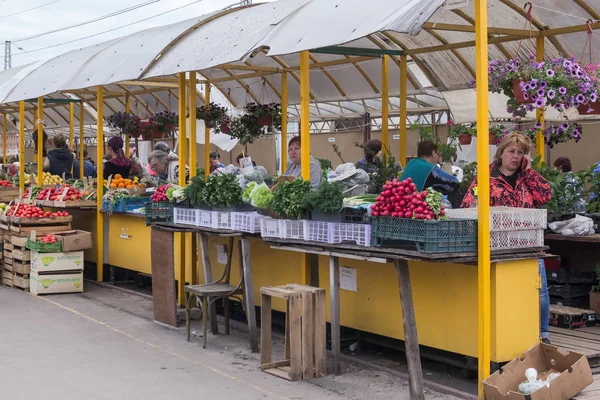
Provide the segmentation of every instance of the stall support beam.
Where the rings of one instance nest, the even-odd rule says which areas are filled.
[[[38,98],[38,103],[37,128],[37,132],[38,136],[37,141],[38,144],[37,149],[37,160],[38,186],[41,187],[43,186],[43,149],[45,144],[43,140],[43,133],[44,129],[43,122],[44,113],[43,106],[43,97]]]
[[[97,90],[97,163],[97,172],[98,182],[97,187],[98,191],[97,200],[97,228],[96,232],[97,248],[97,282],[103,282],[104,258],[104,216],[101,212],[102,206],[102,182],[104,173],[103,170],[104,146],[103,115],[104,111],[104,88],[98,85]],[[79,165],[83,166],[83,161],[81,161]],[[84,109],[81,107],[80,112]]]
[[[25,169],[25,161],[24,163],[25,155],[25,102],[20,100],[19,107],[19,160],[20,170],[19,176],[20,192],[23,193],[24,191],[24,181],[25,175],[23,172]]]
[[[545,161],[545,145],[543,132],[544,126],[544,111],[540,108],[536,108],[536,120],[541,123],[541,127],[536,132],[536,157],[539,157],[539,165]],[[536,37],[536,61],[540,62],[544,60],[544,37]]]
[[[79,103],[79,157],[80,161],[79,174],[80,178],[83,178],[84,174],[84,151],[85,147],[84,144],[85,140],[84,135],[84,106],[83,101]],[[98,174],[98,178],[97,191],[104,186],[101,185],[102,180],[102,176]]]
[[[178,110],[179,114],[178,139],[179,172],[178,184],[184,188],[186,184],[186,146],[187,142],[186,127],[186,118],[187,114],[186,101],[186,73],[178,73]],[[178,301],[180,306],[185,306],[185,296],[184,289],[186,282],[186,262],[185,258],[186,250],[186,235],[183,233],[178,233],[179,238],[180,250],[179,254],[180,258],[179,263],[180,271],[178,283]]]
[[[72,103],[69,103],[69,148],[73,150],[74,150],[74,103],[70,102]]]
[[[309,75],[310,71],[309,66],[309,51],[302,51],[300,54],[300,87],[301,115],[300,133],[301,143],[301,175],[304,180],[310,180],[310,98],[310,90]]]
[[[208,179],[210,172],[210,128],[205,126],[205,130],[204,135],[205,133],[204,148],[204,160],[205,180]],[[210,103],[210,97],[211,85],[207,83],[205,86],[205,104],[207,107]]]
[[[3,164],[7,164],[7,125],[6,127],[7,121],[7,116],[5,112],[3,115]]]
[[[487,135],[480,135],[477,145],[478,177],[478,217],[479,221],[478,228],[478,395],[479,399],[485,399],[482,382],[490,373],[491,324],[490,319],[490,299],[491,295],[490,280],[490,226],[489,222],[490,204],[489,171],[489,139]],[[478,131],[487,132],[489,123],[488,104],[488,67],[487,0],[475,0],[476,78],[477,120]]]
[[[130,156],[130,135],[126,133],[125,138],[125,155],[128,159]],[[130,98],[129,94],[126,94],[125,99],[125,111],[126,113],[130,113]]]
[[[197,75],[195,71],[189,72],[189,94],[190,126],[189,142],[190,176],[191,178],[196,176],[197,164],[197,115],[197,96],[196,98]]]
[[[400,58],[400,101],[399,106],[400,110],[399,123],[400,133],[399,156],[399,161],[404,169],[406,166],[407,140],[407,56],[403,54]]]
[[[382,112],[381,119],[382,143],[382,147],[383,153],[389,156],[389,134],[388,130],[389,122],[389,56],[385,54],[382,58],[382,71],[381,104],[382,104],[381,111]]]
[[[287,168],[287,133],[288,115],[287,111],[288,107],[288,81],[287,72],[282,72],[281,91],[281,106],[282,110],[281,125],[281,159],[280,157],[281,174],[284,174]]]

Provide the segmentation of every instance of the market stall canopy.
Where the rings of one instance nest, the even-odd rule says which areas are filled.
[[[147,91],[153,88],[168,94],[176,87],[175,73],[199,70],[201,83],[211,83],[225,97],[232,108],[238,108],[251,101],[260,102],[278,101],[281,95],[281,72],[287,72],[289,85],[288,100],[291,105],[299,104],[299,51],[311,49],[311,100],[314,105],[381,98],[381,56],[386,53],[390,58],[389,73],[390,97],[399,97],[400,75],[400,53],[408,57],[407,93],[418,96],[430,89],[440,92],[467,89],[475,74],[475,54],[474,13],[471,1],[465,7],[443,6],[444,0],[345,0],[280,0],[275,2],[229,9],[171,24],[142,31],[113,40],[71,51],[52,59],[16,69],[0,76],[0,103],[13,105],[19,100],[87,90],[85,98],[92,98],[94,86],[120,85],[116,92],[124,94],[133,86]],[[535,54],[535,38],[545,37],[545,59],[549,61],[561,54],[581,55],[590,20],[590,29],[600,28],[600,3],[581,0],[565,5],[563,0],[538,0],[529,11],[513,0],[488,0],[489,55],[491,59],[526,58]],[[599,52],[599,41],[593,42],[592,54]],[[438,104],[417,104],[427,109]],[[524,29],[530,16],[531,28]],[[152,105],[152,99],[141,101]],[[167,96],[160,99],[166,104]],[[0,105],[0,112],[7,110]]]

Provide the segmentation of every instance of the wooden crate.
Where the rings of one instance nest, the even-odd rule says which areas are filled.
[[[12,276],[11,274],[11,277],[6,277],[2,276],[2,281],[3,285],[9,287],[13,287]]]
[[[12,251],[14,249],[14,245],[10,242],[10,238],[9,240],[4,242],[3,246],[3,250],[6,251]]]
[[[19,236],[24,237],[28,236],[32,231],[36,231],[38,233],[50,233],[61,232],[71,230],[71,223],[66,223],[68,224],[54,225],[37,226],[21,225],[13,225],[9,226],[10,232],[13,236]]]
[[[12,252],[12,256],[13,260],[28,261],[32,260],[31,259],[31,254],[30,250],[23,247],[24,248],[15,248]]]
[[[325,289],[301,285],[286,285],[275,287],[264,287],[260,288],[261,296],[261,321],[271,321],[271,303],[272,297],[286,300],[286,319],[284,360],[272,362],[271,348],[272,344],[271,323],[264,323],[261,329],[261,370],[270,374],[292,381],[326,376],[326,348]]]
[[[10,237],[10,241],[13,246],[18,247],[25,248],[27,241],[27,236],[23,236],[11,235]]]
[[[24,290],[29,292],[30,284],[29,274],[21,274],[13,273],[12,280],[12,286]]]
[[[6,270],[12,272],[13,270],[12,259],[10,263],[8,263],[4,262],[3,265],[3,270]]]
[[[29,261],[25,261],[17,260],[15,259],[10,267],[12,272],[24,275],[29,275],[31,270],[31,265]]]

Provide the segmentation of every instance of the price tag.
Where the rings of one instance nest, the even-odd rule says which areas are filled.
[[[111,174],[108,178],[107,183],[107,187],[110,188],[111,183],[112,179],[112,175]],[[100,184],[100,179],[99,181]],[[101,178],[97,178],[99,179]]]
[[[29,190],[27,198],[30,200],[32,199],[33,191],[33,187],[30,187]]]
[[[36,231],[34,230],[32,230],[29,237],[31,241],[35,242],[36,240]]]
[[[53,190],[48,190],[46,197],[46,200],[50,200],[51,195],[52,191]]]
[[[64,198],[68,192],[69,188],[70,187],[65,187],[62,192],[61,196],[60,197],[60,201],[64,201]]]
[[[17,212],[19,208],[20,204],[19,202],[16,202],[16,206],[14,210],[13,216],[16,216]]]
[[[87,191],[88,189],[88,182],[87,177],[84,177],[83,179],[84,191]]]

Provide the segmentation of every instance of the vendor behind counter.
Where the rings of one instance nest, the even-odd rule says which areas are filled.
[[[104,167],[103,178],[107,180],[109,176],[118,174],[124,177],[128,177],[130,172],[131,164],[130,159],[124,156],[123,141],[120,136],[114,136],[108,140],[108,145],[107,154],[109,158],[105,161]]]
[[[302,177],[301,168],[301,140],[299,136],[296,136],[291,139],[288,144],[288,156],[290,163],[288,167],[283,175],[287,176]],[[311,185],[314,191],[319,186],[323,177],[320,163],[316,159],[311,156],[310,159],[310,179]]]

